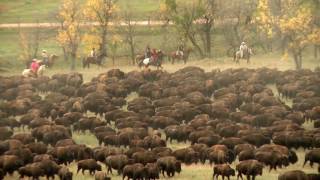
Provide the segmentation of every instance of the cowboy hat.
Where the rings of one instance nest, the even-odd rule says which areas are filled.
[[[46,52],[46,50],[42,50],[42,52]]]
[[[34,58],[33,60],[32,58],[32,62],[36,62],[38,60]]]
[[[241,44],[243,45],[247,43],[243,42]]]

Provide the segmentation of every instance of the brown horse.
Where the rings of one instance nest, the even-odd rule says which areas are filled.
[[[145,55],[141,54],[137,54],[139,55],[136,55],[135,60],[136,64],[140,65],[138,64],[143,61],[145,59]]]
[[[90,66],[90,64],[97,64],[100,68],[102,65],[102,60],[103,60],[105,56],[102,54],[96,57],[94,57],[88,56],[89,57],[84,57],[82,62],[83,64],[83,68],[87,68],[85,67],[89,68]]]
[[[56,60],[58,57],[58,55],[52,54],[51,54],[48,59],[47,65],[49,69],[50,68],[54,65],[54,64]]]
[[[175,61],[178,60],[178,61],[183,60],[184,64],[186,64],[189,57],[190,53],[192,50],[193,49],[190,48],[186,49],[184,52],[183,50],[183,55],[179,54],[177,54],[177,51],[174,51],[169,54],[168,55],[169,62],[170,60],[173,65]]]

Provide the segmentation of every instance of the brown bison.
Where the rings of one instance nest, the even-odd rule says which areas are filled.
[[[107,157],[105,161],[105,163],[107,167],[107,172],[110,173],[108,172],[112,173],[112,168],[117,170],[118,174],[121,174],[122,173],[122,169],[123,169],[126,164],[127,166],[128,161],[128,157],[126,155],[120,154],[118,155],[112,155]]]
[[[230,167],[230,165],[226,164],[217,164],[219,165],[215,165],[213,169],[213,180],[216,176],[217,180],[220,175],[221,175],[223,180],[224,180],[225,175],[228,179],[229,180],[230,178],[230,176],[235,176],[235,170]]]
[[[166,157],[162,157],[157,160],[157,166],[159,167],[160,173],[161,171],[163,176],[164,176],[164,172],[168,173],[167,174],[167,176],[171,177],[175,175],[175,171],[176,172],[180,173],[181,171],[181,162],[177,160],[174,156],[164,156]]]
[[[59,175],[60,180],[72,180],[73,176],[73,173],[69,171],[70,170],[66,167],[62,167],[58,172],[58,177]]]
[[[307,175],[307,174],[300,170],[294,170],[290,171],[283,173],[278,176],[278,180],[309,180],[308,176]]]
[[[82,160],[78,162],[77,167],[77,174],[81,169],[83,175],[85,170],[89,170],[89,171],[91,175],[95,173],[95,171],[101,171],[101,165],[100,165],[93,159],[85,159],[87,160]]]
[[[242,180],[242,174],[246,175],[248,180],[250,179],[250,176],[252,176],[252,179],[255,180],[255,177],[258,175],[262,175],[263,166],[264,165],[256,160],[244,160],[246,161],[241,161],[240,163],[236,165],[236,169],[238,172],[237,178],[241,177]]]
[[[140,179],[144,179],[146,175],[147,171],[143,164],[139,163],[137,163],[130,165],[126,165],[123,169],[123,179],[125,179],[125,177],[129,177],[127,178],[130,179],[132,178],[134,180]]]
[[[320,148],[316,148],[306,153],[305,158],[305,160],[303,166],[309,161],[310,161],[310,165],[312,168],[313,164],[313,163],[317,163],[320,164]]]

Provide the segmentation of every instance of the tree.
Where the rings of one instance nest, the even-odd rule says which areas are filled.
[[[120,32],[122,32],[123,33],[125,37],[124,36],[124,41],[129,47],[131,60],[133,66],[135,63],[135,50],[136,44],[135,37],[136,29],[136,25],[132,20],[132,14],[130,11],[126,10],[125,10],[123,14],[124,24],[125,25],[124,27],[120,27]]]
[[[319,52],[320,54],[320,33],[319,35],[320,29],[320,10],[319,12],[320,6],[320,1],[318,0],[302,0],[302,4],[309,7],[311,9],[313,25],[314,25],[314,31],[312,39],[314,47],[314,57],[316,58],[320,57],[318,55]]]
[[[302,68],[303,50],[308,46],[314,44],[320,44],[319,32],[319,28],[314,25],[312,13],[312,5],[290,0],[283,0],[281,6],[281,13],[277,14],[271,14],[266,15],[266,19],[274,19],[270,22],[275,30],[275,32],[279,33],[283,40],[286,51],[292,55],[297,70]],[[256,18],[258,26],[262,27],[266,24],[263,18]],[[265,0],[259,0],[259,3],[265,4],[268,2]]]
[[[84,14],[86,18],[92,21],[94,21],[99,23],[95,30],[100,42],[99,45],[100,54],[105,57],[107,56],[107,40],[108,26],[110,21],[115,15],[118,9],[116,5],[117,0],[87,0],[86,3],[84,10]]]
[[[80,22],[81,24],[80,16],[81,18],[81,8],[78,0],[63,0],[58,16],[62,23],[62,24],[58,31],[57,40],[62,47],[64,47],[71,58],[71,69],[74,70],[75,68],[75,61],[77,57],[78,48],[81,41]]]
[[[239,46],[242,41],[245,41],[251,46],[261,45],[263,43],[259,43],[262,41],[256,32],[256,27],[253,25],[252,20],[255,14],[254,14],[257,7],[255,0],[235,0],[229,1],[221,0],[217,0],[217,10],[216,14],[217,18],[217,26],[219,26],[219,30],[221,30],[226,42],[230,46],[227,50],[227,55],[233,55],[236,50],[239,49]]]
[[[186,1],[183,3],[177,3],[176,0],[165,0],[164,4],[159,7],[162,12],[162,14],[166,14],[167,18],[171,20],[174,24],[177,31],[182,35],[181,39],[188,39],[194,47],[200,56],[201,57],[210,56],[211,52],[211,31],[213,26],[214,20],[214,0],[203,1],[205,0],[198,0]],[[199,43],[198,38],[203,40],[204,47],[202,49]],[[186,42],[182,42],[183,44]]]
[[[259,34],[263,42],[268,44],[268,48],[271,52],[272,50],[272,42],[274,35],[274,19],[272,15],[271,10],[269,3],[269,0],[260,0],[258,3],[256,11],[256,22]]]
[[[20,27],[19,30],[19,36],[20,42],[19,40],[20,48],[21,52],[20,53],[19,59],[23,61],[26,66],[27,69],[29,64],[31,60],[31,59],[36,58],[38,53],[41,38],[40,31],[40,27],[38,24],[38,26],[30,31],[25,30],[24,32]]]
[[[115,65],[115,58],[117,54],[118,49],[121,45],[122,41],[119,36],[115,35],[113,35],[110,44],[109,42],[109,46],[111,54],[113,66]]]
[[[204,49],[207,57],[211,57],[211,51],[212,45],[211,40],[212,40],[211,36],[214,25],[214,23],[216,16],[217,7],[215,1],[216,0],[208,0],[202,2],[205,9],[203,17],[202,17],[204,22],[203,23],[201,29],[203,31],[202,36],[202,40],[204,45]]]

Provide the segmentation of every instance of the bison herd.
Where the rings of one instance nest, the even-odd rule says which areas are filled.
[[[77,163],[77,173],[87,171],[97,179],[109,179],[108,174],[114,170],[125,179],[157,179],[161,176],[174,176],[182,171],[182,165],[213,163],[213,178],[236,176],[241,179],[243,175],[249,179],[263,174],[263,169],[276,170],[296,163],[299,159],[294,149],[305,148],[304,165],[308,163],[313,167],[315,163],[319,166],[320,156],[320,70],[293,70],[281,71],[266,68],[252,69],[229,69],[221,71],[217,69],[207,72],[197,67],[187,67],[172,73],[161,71],[133,71],[125,73],[115,68],[99,75],[84,83],[81,73],[56,74],[51,77],[27,78],[20,76],[0,77],[0,179],[17,171],[21,177],[30,177],[37,179],[44,176],[48,178],[58,176],[64,180],[72,179],[73,173],[67,166],[73,162]],[[90,131],[97,139],[100,146],[94,147],[77,143],[71,138],[74,132],[81,132]],[[319,179],[319,174],[307,174],[302,171],[286,171],[279,176],[279,180],[310,179]],[[166,144],[173,141],[191,143],[188,147],[177,149],[170,149]],[[301,125],[307,121],[314,121],[314,127],[306,129]],[[285,104],[279,97],[292,99],[292,107]],[[30,129],[22,133],[15,133],[14,128]],[[138,97],[130,100],[126,97],[132,93],[137,93]],[[278,94],[269,88],[268,84],[275,84]],[[237,161],[235,170],[229,165]],[[102,172],[102,164],[108,171]]]

